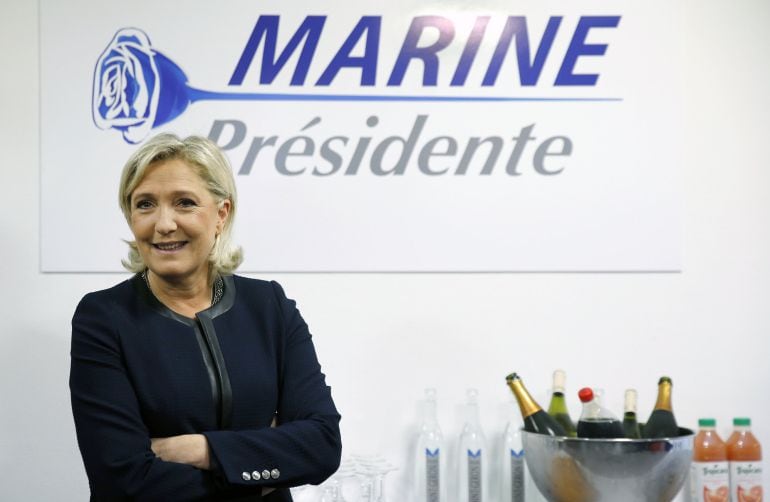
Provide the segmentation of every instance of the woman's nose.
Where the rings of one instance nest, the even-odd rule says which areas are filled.
[[[155,225],[155,230],[160,234],[165,235],[171,233],[176,230],[177,226],[174,212],[171,208],[167,208],[160,206],[158,214],[158,218]]]

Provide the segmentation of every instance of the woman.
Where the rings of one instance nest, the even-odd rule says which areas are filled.
[[[338,468],[341,449],[338,414],[320,368],[306,323],[278,284],[231,275],[241,261],[241,251],[231,243],[231,230],[236,210],[235,186],[229,164],[215,145],[202,137],[182,139],[163,133],[147,142],[127,161],[120,180],[120,206],[135,238],[124,265],[136,275],[112,288],[84,296],[73,317],[70,386],[73,411],[79,444],[94,500],[240,500],[291,501],[288,486],[322,482]]]

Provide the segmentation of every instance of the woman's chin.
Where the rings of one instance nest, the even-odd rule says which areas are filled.
[[[177,266],[171,266],[167,265],[163,266],[154,266],[150,265],[149,268],[150,272],[159,278],[167,282],[178,282],[188,280],[199,274],[205,277],[205,269]]]

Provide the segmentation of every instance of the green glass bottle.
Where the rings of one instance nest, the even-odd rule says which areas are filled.
[[[551,399],[547,413],[563,427],[568,437],[577,437],[576,427],[574,423],[571,419],[566,405],[565,392],[566,375],[564,371],[559,369],[553,372],[553,386]]]
[[[679,429],[673,411],[671,402],[672,386],[672,381],[667,375],[660,378],[658,386],[658,395],[655,407],[649,419],[643,427],[642,434],[644,438],[656,438],[677,437],[679,434]]]
[[[529,432],[544,434],[552,436],[566,436],[566,433],[561,425],[543,410],[531,396],[524,386],[520,378],[515,372],[506,377],[506,381],[517,400],[521,411],[524,424],[524,429]]]
[[[634,389],[628,389],[625,391],[624,402],[624,408],[623,427],[625,437],[631,439],[637,439],[641,438],[640,428],[637,419],[637,391]]]

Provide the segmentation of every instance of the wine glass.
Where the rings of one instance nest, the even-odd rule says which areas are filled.
[[[387,473],[397,469],[383,457],[379,455],[357,455],[353,457],[356,464],[356,473],[360,480],[362,502],[386,502],[384,487],[384,480]]]

